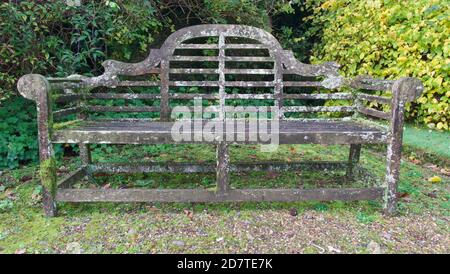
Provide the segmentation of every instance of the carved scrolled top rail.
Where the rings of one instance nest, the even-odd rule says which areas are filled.
[[[283,74],[292,74],[310,77],[325,77],[321,82],[285,82],[286,86],[313,86],[334,89],[345,87],[370,90],[391,90],[396,81],[390,80],[375,79],[369,76],[359,76],[355,78],[344,78],[339,73],[340,64],[333,62],[328,62],[320,64],[306,64],[297,60],[291,50],[284,50],[275,37],[266,31],[255,27],[239,25],[222,25],[198,25],[181,29],[171,34],[165,41],[160,49],[151,49],[146,59],[137,63],[129,63],[113,60],[106,60],[102,64],[105,70],[101,76],[89,77],[78,75],[74,75],[64,78],[46,78],[52,87],[63,89],[90,88],[98,86],[114,87],[119,86],[155,86],[161,84],[157,81],[120,81],[118,76],[136,76],[162,72],[158,65],[164,60],[170,60],[174,58],[173,53],[176,48],[188,45],[182,42],[193,38],[223,35],[229,37],[243,37],[253,39],[259,42],[258,47],[268,49],[271,57],[280,67]],[[423,89],[421,83],[417,83],[417,92],[406,96],[407,101],[411,101],[417,98]],[[197,82],[204,86],[217,86],[218,82]],[[272,86],[271,82],[264,82],[264,86]],[[170,85],[180,85],[176,81]],[[255,86],[250,81],[247,86]],[[224,84],[233,86],[232,82]],[[191,85],[186,81],[185,85]]]

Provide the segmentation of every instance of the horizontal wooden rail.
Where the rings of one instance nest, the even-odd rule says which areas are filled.
[[[82,108],[80,107],[70,107],[72,108],[67,108],[59,110],[53,112],[53,118],[58,119],[71,114],[75,114],[81,112],[82,110]]]
[[[274,62],[275,59],[273,57],[269,57],[251,56],[227,56],[223,58],[226,60],[224,61],[243,62]]]
[[[284,87],[322,87],[322,83],[321,82],[309,81],[284,81],[283,84]]]
[[[361,93],[360,92],[357,96],[358,99],[364,100],[372,102],[378,102],[378,103],[390,105],[392,101],[392,99],[388,97],[373,95]]]
[[[142,86],[143,87],[157,87],[161,85],[160,81],[137,81],[125,80],[117,83],[117,86],[120,87],[134,87],[134,86],[138,87]]]
[[[305,189],[236,189],[228,190],[223,193],[200,189],[61,189],[57,191],[56,198],[57,201],[71,202],[234,202],[257,201],[276,201],[285,202],[315,200],[321,201],[342,200],[347,201],[380,199],[384,193],[384,189],[379,187],[374,187],[370,188],[347,188],[343,189],[333,188]]]
[[[225,99],[275,99],[275,95],[273,94],[226,94],[225,97]]]
[[[89,94],[84,95],[85,100],[86,99],[125,99],[129,100],[138,99],[157,99],[161,98],[161,94],[140,93],[91,93]]]
[[[197,94],[199,93],[192,94],[174,93],[170,93],[169,96],[170,99],[191,99],[200,98],[209,100],[218,99],[220,98],[219,94]]]
[[[284,106],[286,107],[282,107],[282,111],[285,112],[354,112],[355,108],[356,107],[350,106]]]
[[[156,112],[160,111],[160,107],[156,106],[99,106],[89,105],[91,106],[86,106],[87,111],[92,112]]]
[[[358,112],[359,112],[366,115],[382,119],[386,120],[390,120],[391,119],[391,115],[392,114],[381,111],[370,108],[360,106],[359,108],[358,106]]]
[[[218,49],[218,44],[179,44],[178,46],[177,44],[177,49]]]
[[[222,71],[226,74],[237,74],[256,75],[261,75],[270,74],[274,74],[274,70],[272,69],[225,69]]]
[[[172,68],[174,69],[169,69],[169,73],[176,74],[217,74],[219,73],[219,69],[198,68],[197,68]]]
[[[268,47],[262,44],[225,44],[225,49],[265,49]]]
[[[192,62],[199,61],[219,61],[219,60],[218,56],[192,56],[176,55],[170,57],[170,61],[188,61]]]
[[[353,95],[350,93],[332,93],[328,94],[324,93],[304,94],[290,94],[284,93],[283,96],[284,99],[298,99],[315,100],[319,99],[332,100],[349,100],[353,99]]]

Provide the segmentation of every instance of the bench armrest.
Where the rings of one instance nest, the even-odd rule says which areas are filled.
[[[419,98],[423,91],[424,87],[422,83],[419,79],[411,77],[405,77],[395,81],[392,86],[392,91],[393,95],[392,104],[398,104],[407,102],[411,102]]]
[[[20,94],[27,99],[35,100],[37,107],[38,134],[40,149],[39,153],[41,160],[44,160],[51,156],[52,152],[52,148],[49,136],[50,136],[50,129],[53,121],[52,116],[50,98],[50,84],[44,76],[37,74],[27,74],[20,78],[17,84],[17,88]]]

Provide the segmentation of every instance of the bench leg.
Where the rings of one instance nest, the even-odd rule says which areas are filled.
[[[216,154],[217,165],[216,168],[216,172],[217,178],[216,176],[217,184],[217,192],[218,194],[222,194],[229,190],[229,165],[230,159],[229,155],[228,144],[224,142],[222,142],[217,145]]]
[[[57,212],[55,197],[57,189],[57,177],[56,168],[57,170],[56,163],[54,157],[49,157],[46,159],[41,159],[40,168],[39,172],[41,183],[43,187],[43,197],[42,199],[44,212],[46,216],[51,217],[56,216]]]
[[[359,162],[361,150],[361,144],[351,144],[350,147],[348,162],[346,173],[346,176],[347,180],[351,181],[354,179],[353,172],[355,165]]]
[[[401,157],[401,147],[402,141],[396,138],[392,138],[391,142],[387,145],[387,161],[386,172],[385,185],[384,210],[385,215],[391,215],[395,214],[397,209],[398,195],[397,196],[398,189],[399,177]]]

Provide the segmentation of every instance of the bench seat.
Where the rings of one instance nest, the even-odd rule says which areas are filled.
[[[75,126],[65,129],[55,130],[52,135],[52,143],[94,143],[129,144],[181,143],[180,142],[172,139],[172,129],[175,122],[166,122],[146,120],[89,120],[81,122]],[[365,144],[386,143],[387,139],[387,132],[379,128],[359,122],[351,120],[347,121],[295,121],[283,120],[279,122],[279,144]],[[258,138],[258,141],[248,140],[249,132],[255,132],[249,128],[247,123],[245,129],[245,140],[240,139],[236,136],[232,137],[233,143],[265,143]],[[190,140],[184,140],[182,143],[204,143],[209,141],[204,139],[200,140],[194,138],[195,132],[192,125]],[[225,137],[227,127],[223,126]],[[204,126],[206,121],[201,121]],[[270,121],[267,124],[270,129]]]

